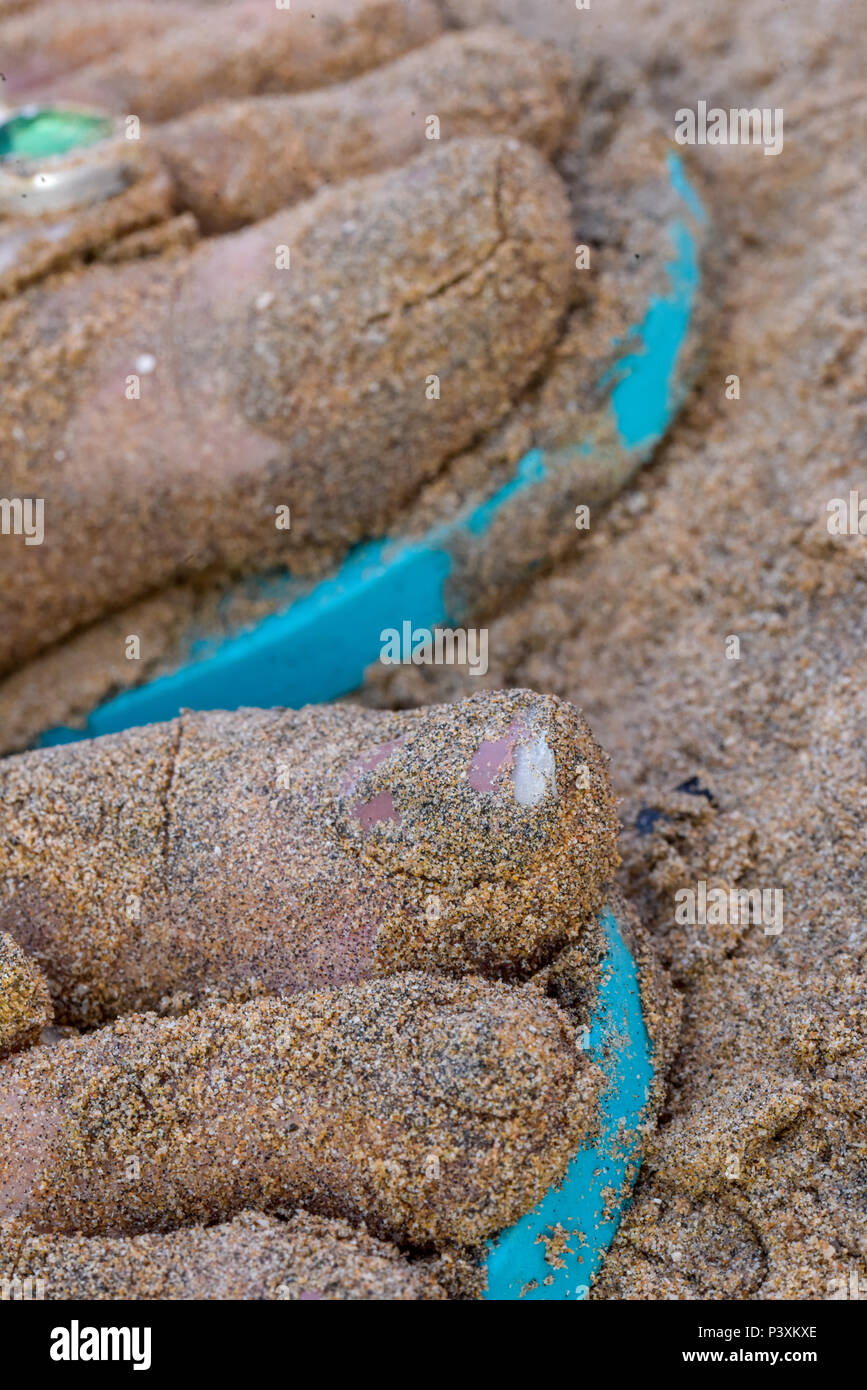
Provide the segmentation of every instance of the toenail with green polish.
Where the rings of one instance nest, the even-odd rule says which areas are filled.
[[[35,107],[24,109],[0,124],[0,160],[25,159],[42,159],[65,154],[72,150],[93,145],[108,137],[112,131],[112,121],[107,117],[63,108]]]

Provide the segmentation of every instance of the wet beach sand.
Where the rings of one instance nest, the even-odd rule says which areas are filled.
[[[336,1300],[395,1301],[441,1300],[449,1296],[436,1275],[463,1278],[462,1289],[476,1289],[471,1268],[446,1261],[407,1262],[392,1244],[375,1239],[358,1226],[296,1210],[283,1220],[248,1210],[229,1222],[209,1227],[189,1226],[168,1234],[148,1234],[131,1238],[39,1235],[11,1221],[0,1227],[0,1280],[15,1281],[22,1291],[59,1300],[80,1299],[119,1300],[270,1300],[291,1301]]]
[[[770,159],[760,149],[708,148],[689,151],[711,209],[715,236],[707,286],[715,315],[701,381],[654,463],[609,510],[594,512],[589,537],[490,623],[490,670],[481,680],[434,668],[375,675],[363,699],[386,708],[451,700],[476,689],[524,686],[555,693],[579,705],[608,754],[624,826],[620,882],[683,1002],[665,1100],[633,1202],[591,1296],[603,1299],[825,1299],[854,1275],[867,1282],[864,1206],[867,987],[863,892],[867,701],[864,536],[830,536],[827,503],[865,485],[864,313],[867,302],[867,206],[863,190],[864,55],[855,0],[819,10],[807,0],[669,6],[654,0],[619,0],[579,15],[569,3],[467,0],[464,21],[500,18],[567,48],[595,119],[636,97],[671,130],[677,108],[707,103],[784,108],[786,148]],[[676,895],[699,884],[783,894],[782,928],[676,921]],[[726,399],[726,377],[740,379],[740,398]]]
[[[665,1109],[632,1205],[592,1298],[825,1299],[867,1273],[864,1209],[867,975],[863,868],[867,803],[867,620],[864,535],[830,536],[827,503],[858,488],[867,496],[864,315],[867,301],[867,218],[861,133],[865,119],[863,16],[857,3],[819,10],[807,0],[694,6],[617,1],[584,15],[576,63],[602,66],[612,90],[647,80],[654,108],[667,116],[698,101],[785,109],[785,146],[777,158],[746,147],[689,150],[706,183],[718,252],[711,285],[718,311],[702,381],[654,463],[607,513],[594,518],[587,544],[490,626],[490,686],[527,683],[578,703],[609,754],[624,821],[622,881],[684,1001],[683,1027]],[[783,931],[766,935],[761,925],[680,925],[674,895],[703,881],[720,887],[783,891]],[[431,670],[392,680],[370,698],[409,703],[444,698],[479,682]],[[477,8],[554,38],[576,20],[570,5],[532,6],[505,1]],[[726,376],[740,376],[740,400],[725,399]],[[726,659],[726,638],[740,636],[740,659]]]

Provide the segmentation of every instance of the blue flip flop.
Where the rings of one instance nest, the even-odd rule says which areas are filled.
[[[700,246],[707,216],[676,152],[670,151],[666,165],[677,211],[664,227],[673,255],[666,265],[667,292],[651,297],[641,321],[622,339],[619,359],[598,385],[607,406],[590,434],[567,449],[529,451],[520,459],[512,477],[446,523],[434,527],[418,540],[372,540],[357,547],[334,574],[311,586],[287,576],[262,582],[277,610],[253,627],[220,641],[195,643],[180,668],[115,696],[93,710],[82,728],[58,727],[41,734],[41,745],[92,737],[174,717],[183,709],[232,709],[247,705],[294,707],[338,698],[362,686],[366,669],[380,658],[382,631],[411,623],[412,629],[464,623],[469,613],[455,585],[455,576],[497,556],[505,535],[518,541],[528,570],[545,559],[534,536],[545,535],[539,516],[551,519],[547,534],[562,523],[563,498],[570,496],[570,481],[598,455],[624,479],[648,459],[677,414],[691,381],[682,364],[695,323],[700,277]]]
[[[546,1299],[559,1301],[586,1298],[618,1226],[640,1163],[640,1126],[647,1116],[654,1072],[650,1042],[642,1014],[637,970],[612,913],[607,910],[600,918],[607,942],[596,1011],[590,1024],[587,1052],[603,1070],[606,1080],[600,1104],[599,1133],[573,1157],[562,1184],[549,1190],[542,1202],[489,1245],[486,1261],[489,1300]],[[558,1244],[556,1263],[547,1262],[544,1237],[555,1227],[565,1232],[565,1240]]]

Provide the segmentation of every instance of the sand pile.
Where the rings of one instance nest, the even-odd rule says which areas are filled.
[[[571,5],[485,4],[535,33],[581,27],[575,62],[611,90],[647,82],[648,100],[674,126],[674,111],[697,103],[784,108],[786,145],[777,158],[751,147],[693,149],[712,209],[717,251],[711,287],[719,312],[701,385],[654,464],[608,514],[595,517],[587,544],[490,628],[490,685],[525,683],[555,691],[581,706],[611,757],[625,825],[623,880],[685,1000],[684,1027],[656,1149],[594,1297],[827,1298],[867,1272],[864,1208],[865,934],[863,891],[867,702],[864,535],[830,536],[828,502],[867,488],[864,469],[867,275],[867,205],[863,180],[864,50],[860,6],[842,3],[829,15],[808,2],[675,5],[618,2],[576,16]],[[767,935],[763,925],[676,923],[676,893],[707,884],[783,892],[784,929]],[[445,672],[430,672],[390,687],[389,699],[435,699],[457,688]],[[740,377],[740,400],[725,399],[726,377]],[[740,659],[727,659],[727,637],[740,637]]]

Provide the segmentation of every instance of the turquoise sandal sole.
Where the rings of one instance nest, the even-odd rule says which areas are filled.
[[[651,298],[642,321],[625,337],[619,362],[599,385],[608,394],[603,444],[593,435],[550,456],[534,448],[519,461],[513,477],[484,500],[415,541],[377,540],[356,547],[333,576],[306,588],[290,576],[263,584],[263,591],[286,595],[286,606],[254,627],[215,644],[198,642],[181,668],[112,698],[92,711],[83,728],[58,727],[41,734],[43,746],[96,736],[175,717],[181,709],[232,709],[247,705],[296,707],[341,697],[362,686],[365,670],[380,658],[382,631],[410,621],[414,629],[462,623],[467,615],[455,610],[453,582],[456,570],[468,571],[467,556],[496,550],[504,533],[518,536],[530,502],[553,509],[552,524],[562,523],[563,498],[577,467],[615,439],[617,474],[627,476],[649,458],[680,408],[689,384],[677,370],[693,325],[700,282],[700,239],[706,216],[676,153],[668,154],[668,172],[680,213],[666,227],[674,256],[667,266],[668,293]],[[531,569],[546,558],[540,554],[528,562]]]
[[[605,1073],[598,1135],[572,1159],[562,1184],[550,1189],[541,1203],[489,1245],[486,1261],[489,1300],[545,1299],[558,1301],[586,1298],[614,1236],[640,1164],[640,1126],[647,1116],[654,1073],[650,1042],[642,1014],[637,970],[613,915],[606,911],[601,918],[609,949],[603,964],[598,1006],[590,1026],[587,1052]],[[565,1248],[558,1252],[556,1268],[546,1261],[546,1246],[541,1236],[550,1236],[555,1226],[566,1231]]]

